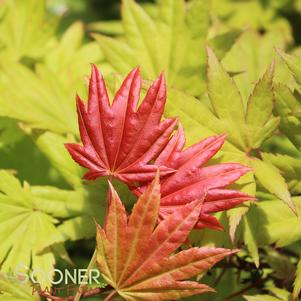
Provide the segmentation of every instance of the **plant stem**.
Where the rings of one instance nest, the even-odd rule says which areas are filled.
[[[90,271],[95,264],[96,263],[97,255],[97,249],[95,248],[93,255],[91,259],[87,268],[87,270],[85,274],[85,278],[84,278],[85,280],[87,276],[88,277]],[[80,284],[79,288],[73,300],[74,301],[79,301],[83,293],[83,290],[86,286],[86,284]]]
[[[87,270],[85,274],[85,278],[87,277],[92,267],[95,265],[97,257],[97,248],[95,248],[93,255],[87,268]],[[77,292],[73,301],[79,301],[81,297],[83,289],[86,285],[87,284],[81,284]],[[108,189],[107,196],[107,211],[105,219],[105,226],[107,222],[107,218],[108,208],[111,201],[111,194],[110,189]],[[109,178],[110,183],[113,179],[113,178],[111,175]]]
[[[116,294],[116,290],[113,291],[108,295],[104,301],[110,301],[115,294]]]

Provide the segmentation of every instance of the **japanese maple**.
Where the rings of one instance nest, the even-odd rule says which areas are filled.
[[[169,176],[163,177],[161,184],[161,196],[160,217],[161,219],[174,212],[180,207],[197,199],[205,198],[196,228],[210,228],[220,230],[222,226],[216,218],[209,213],[212,213],[226,210],[234,207],[248,200],[255,199],[244,193],[236,190],[226,189],[224,188],[233,183],[239,178],[251,169],[238,163],[226,163],[207,166],[203,167],[221,148],[225,140],[225,135],[212,136],[193,145],[184,150],[185,142],[185,136],[181,124],[178,130],[170,140],[155,162],[159,166],[166,166],[177,171]],[[138,197],[145,190],[146,186],[142,186],[132,190]]]
[[[88,105],[86,106],[79,96],[77,96],[77,108],[80,133],[83,146],[73,143],[65,145],[74,160],[84,167],[89,169],[84,178],[90,180],[103,176],[111,176],[124,182],[129,183],[152,180],[157,169],[155,165],[148,163],[157,157],[166,144],[176,124],[176,119],[165,119],[161,121],[166,100],[166,86],[163,74],[152,84],[140,106],[138,108],[141,86],[141,79],[138,68],[131,71],[124,81],[112,102],[109,101],[105,83],[98,69],[93,64],[89,87]],[[163,175],[173,170],[161,165],[160,170]]]
[[[104,229],[98,225],[97,234],[97,260],[98,266],[104,278],[115,289],[105,300],[109,300],[116,292],[128,301],[149,300],[154,301],[176,299],[206,292],[215,291],[211,288],[195,281],[184,281],[209,269],[227,255],[234,254],[238,250],[231,250],[220,248],[197,247],[174,253],[181,245],[197,222],[201,211],[203,200],[197,200],[186,205],[175,211],[156,227],[160,205],[160,194],[159,175],[151,184],[140,197],[128,219],[126,211],[114,188],[110,186],[112,197],[107,214],[107,221]]]
[[[184,150],[185,142],[185,136],[182,126],[178,125],[178,130],[174,133],[177,120],[172,118],[161,121],[166,101],[166,85],[163,73],[152,85],[138,108],[141,86],[141,77],[137,68],[131,71],[124,81],[111,104],[108,97],[105,83],[98,69],[93,65],[90,79],[88,103],[87,107],[81,99],[77,96],[77,108],[80,133],[83,145],[73,143],[65,145],[73,159],[81,165],[89,169],[83,178],[91,180],[103,176],[114,177],[128,184],[136,195],[140,195],[154,177],[155,171],[159,167],[162,178],[160,218],[161,220],[181,206],[197,199],[202,199],[207,194],[196,228],[210,228],[219,230],[223,228],[214,216],[209,214],[229,209],[253,198],[239,191],[226,189],[228,185],[232,184],[239,178],[250,170],[248,167],[235,163],[226,163],[203,167],[221,148],[225,139],[225,135],[213,136],[197,143]]]

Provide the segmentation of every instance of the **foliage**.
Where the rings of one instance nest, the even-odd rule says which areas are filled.
[[[206,292],[213,290],[205,285],[190,281],[180,281],[198,274],[202,273],[224,257],[235,252],[230,250],[218,248],[190,248],[180,252],[175,255],[169,256],[185,242],[187,236],[197,221],[202,207],[202,199],[188,204],[169,216],[154,229],[158,218],[160,202],[160,194],[159,177],[157,176],[137,202],[127,223],[126,212],[114,188],[110,188],[112,197],[107,215],[107,221],[104,230],[98,225],[97,238],[97,262],[104,277],[125,300],[157,300],[178,299],[183,297]],[[154,248],[149,248],[150,244]]]
[[[122,18],[123,34],[126,41],[114,39],[98,34],[95,37],[99,44],[107,61],[112,65],[114,69],[122,74],[126,74],[129,70],[137,65],[141,65],[142,76],[148,79],[155,79],[155,77],[162,69],[165,72],[168,84],[195,95],[199,95],[205,91],[205,84],[200,80],[205,78],[205,54],[204,47],[207,43],[215,47],[218,52],[219,57],[223,57],[226,51],[230,49],[233,43],[239,34],[238,30],[232,31],[215,36],[211,39],[207,39],[210,21],[209,16],[210,5],[208,1],[192,1],[186,8],[184,2],[180,0],[174,1],[158,1],[158,6],[154,8],[156,11],[154,19],[141,7],[132,0],[127,0],[123,2],[122,11]]]
[[[186,285],[175,281],[193,277],[192,287],[201,288],[200,279],[217,290],[217,294],[191,296],[186,300],[280,300],[289,301],[299,299],[301,272],[300,265],[301,243],[300,219],[301,205],[301,82],[300,29],[299,22],[301,7],[299,0],[264,1],[258,0],[239,1],[225,0],[171,0],[143,1],[123,0],[118,18],[119,5],[113,2],[95,10],[94,1],[2,0],[0,8],[0,172],[1,241],[0,250],[1,272],[7,275],[20,263],[45,270],[87,266],[95,244],[95,220],[105,228],[97,231],[98,259],[105,255],[105,260],[97,260],[106,282],[115,288],[126,300],[137,300],[137,292],[120,290],[115,276],[104,273],[102,262],[107,262],[110,269],[116,262],[112,252],[113,219],[108,217],[118,208],[117,220],[124,225],[120,235],[127,247],[123,252],[138,252],[142,263],[147,238],[171,226],[173,219],[180,222],[183,212],[189,212],[199,218],[197,226],[190,220],[184,234],[162,256],[166,273],[175,257],[193,261],[205,249],[214,252],[239,247],[241,251],[204,273],[208,267],[198,263],[188,270],[163,275],[173,285]],[[30,286],[9,281],[0,275],[0,300],[39,300],[38,296],[31,297]],[[159,197],[149,198],[153,205],[147,216],[152,219],[139,228],[135,223],[142,218],[139,210],[147,210],[147,188],[155,174],[158,165],[160,167],[161,196],[159,225],[155,227]],[[180,298],[191,293],[184,290],[163,297],[155,288],[163,283],[139,279],[160,300]],[[114,190],[106,218],[108,184],[103,175],[113,178],[113,184],[125,207],[121,205]],[[85,170],[73,161],[64,146],[66,142],[74,159],[87,169],[89,182],[82,179]],[[74,97],[76,91],[88,104],[78,98],[79,130]],[[121,86],[121,79],[138,65],[142,78],[135,69]],[[95,67],[99,66],[106,82],[107,96],[104,92],[105,83]],[[100,255],[101,241],[110,249]],[[133,271],[138,263],[128,259],[125,265],[131,265]],[[104,130],[103,142],[99,137],[100,123]],[[89,63],[94,65],[89,85]],[[196,198],[204,200],[202,205],[193,205]],[[70,9],[65,16],[60,14],[62,7]],[[153,266],[153,273],[162,273],[158,266]],[[166,80],[166,89],[163,75],[153,82],[162,70]],[[132,212],[127,222],[126,212]],[[137,234],[138,241],[130,239]],[[103,163],[105,155],[111,157]]]
[[[87,108],[81,99],[77,97],[77,107],[80,133],[83,147],[76,144],[66,144],[67,149],[75,161],[90,170],[84,175],[84,179],[91,180],[105,176],[118,179],[126,183],[144,182],[153,178],[157,168],[155,165],[146,164],[158,156],[162,148],[167,142],[174,128],[176,119],[167,119],[160,122],[163,113],[166,97],[165,81],[162,74],[149,89],[144,99],[138,109],[141,84],[141,80],[138,69],[134,69],[126,78],[110,105],[106,87],[101,75],[95,66],[93,65],[89,87],[89,98]],[[173,170],[162,166],[161,171],[163,175]]]

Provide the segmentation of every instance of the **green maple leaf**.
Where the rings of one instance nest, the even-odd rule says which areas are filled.
[[[277,129],[279,122],[279,118],[272,115],[274,99],[273,90],[272,92],[273,65],[269,68],[260,80],[255,85],[252,93],[245,104],[244,103],[234,82],[224,69],[217,59],[212,50],[208,49],[208,87],[209,103],[207,106],[193,98],[174,90],[170,90],[169,97],[166,108],[167,116],[176,115],[180,117],[185,129],[188,133],[189,143],[194,142],[195,133],[200,133],[206,136],[216,134],[227,133],[229,143],[225,143],[223,160],[237,161],[253,167],[255,176],[260,184],[273,194],[277,196],[293,208],[287,186],[283,178],[277,169],[263,161],[251,156],[252,150],[258,149],[267,138]],[[270,175],[279,185],[272,185],[270,181],[265,181],[266,176]],[[186,97],[185,105],[180,101]]]
[[[31,188],[26,182],[23,188],[17,179],[5,171],[0,171],[0,191],[1,189],[0,200],[1,213],[0,220],[1,227],[0,236],[2,240],[0,258],[2,265],[1,270],[5,272],[11,271],[15,271],[18,265],[24,265],[29,268],[39,268],[46,272],[51,270],[55,262],[54,254],[48,247],[43,253],[38,253],[38,246],[44,238],[58,232],[55,225],[57,221],[53,216],[49,215],[44,212],[40,211],[32,192]],[[49,281],[45,279],[44,285],[48,285]]]
[[[274,102],[274,96],[272,86],[274,71],[273,64],[269,67],[260,80],[257,81],[250,95],[244,102],[233,79],[229,76],[212,51],[208,48],[208,98],[203,98],[203,104],[193,97],[170,88],[166,111],[168,116],[178,115],[188,135],[189,144],[194,142],[198,135],[208,136],[214,134],[228,133],[228,141],[224,147],[220,161],[235,161],[253,167],[255,174],[241,180],[240,184],[244,184],[243,190],[254,195],[256,191],[256,186],[262,187],[285,202],[291,209],[295,210],[287,184],[279,169],[266,160],[261,160],[253,156],[253,150],[258,150],[267,138],[271,137],[279,124],[280,118],[273,116]],[[237,225],[244,220],[244,240],[255,261],[259,264],[257,235],[252,228],[248,217],[244,218],[248,211],[245,207],[229,210],[228,215],[230,219],[230,233],[233,240]]]
[[[92,198],[95,202],[86,202],[87,199],[92,200],[88,193],[85,189],[71,190],[64,190],[49,186],[30,186],[25,182],[23,188],[17,179],[6,171],[0,171],[0,202],[1,212],[0,219],[1,229],[0,233],[1,243],[0,261],[2,262],[1,271],[14,271],[20,265],[23,273],[23,266],[34,269],[39,268],[46,272],[52,270],[55,263],[55,253],[59,253],[66,258],[66,252],[62,244],[67,240],[75,240],[92,237],[95,233],[93,218],[96,211],[98,215],[104,210],[96,197]],[[44,286],[49,286],[49,279],[43,277],[43,275],[39,275],[38,281]],[[59,223],[63,218],[64,222],[60,224]],[[25,268],[24,272],[30,271]]]
[[[124,39],[114,39],[97,34],[93,35],[98,42],[107,60],[114,68],[114,69],[122,74],[126,74],[128,70],[140,64],[143,77],[151,80],[155,79],[157,74],[164,70],[169,85],[176,87],[195,95],[201,95],[205,90],[205,82],[203,81],[205,77],[205,53],[204,48],[205,44],[212,45],[221,58],[230,49],[233,43],[239,35],[240,31],[229,32],[211,39],[207,40],[209,24],[209,3],[206,1],[196,0],[186,3],[182,0],[159,0],[156,9],[156,17],[152,18],[144,9],[132,0],[124,0],[122,8],[122,24],[124,32]]]

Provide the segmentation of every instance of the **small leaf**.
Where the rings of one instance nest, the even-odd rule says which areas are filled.
[[[99,21],[93,22],[88,24],[88,30],[90,31],[94,31],[110,35],[122,35],[124,32],[121,22],[119,20],[115,21],[116,20],[113,20],[109,21]]]
[[[0,85],[0,89],[2,96],[0,99],[0,115],[7,116],[23,121],[32,128],[47,129],[57,133],[71,133],[78,134],[75,121],[76,117],[73,107],[68,101],[68,93],[61,88],[61,84],[51,72],[47,72],[47,81],[41,78],[41,74],[37,74],[28,68],[20,64],[14,63],[8,64],[1,64],[1,72],[3,79]],[[18,111],[15,107],[15,103],[18,103]],[[13,101],[7,102],[5,99],[10,99]],[[68,119],[65,112],[68,112]],[[52,84],[48,83],[52,80]],[[27,110],[29,106],[31,109]]]
[[[138,65],[134,58],[134,54],[132,50],[125,42],[98,34],[93,34],[94,39],[99,43],[104,54],[106,58],[110,63],[113,68],[117,70],[122,74],[126,74],[132,67]]]
[[[292,156],[278,154],[276,155],[268,153],[262,153],[262,158],[263,156],[264,161],[269,162],[279,169],[286,180],[288,184],[290,190],[292,194],[299,194],[301,191],[301,185],[300,187],[301,179],[301,160],[298,158],[290,157]]]
[[[240,91],[244,104],[246,105],[248,98],[252,91],[255,83],[258,79],[262,77],[265,72],[276,56],[274,49],[275,46],[280,47],[285,47],[286,42],[281,34],[279,34],[279,30],[275,31],[267,31],[263,36],[257,31],[251,28],[244,31],[223,60],[223,64],[226,69],[231,72],[236,72],[243,71],[234,77],[234,80]],[[286,70],[283,75],[278,60],[276,64],[275,80],[278,82],[288,82],[289,77]],[[245,11],[249,13],[249,10]]]

